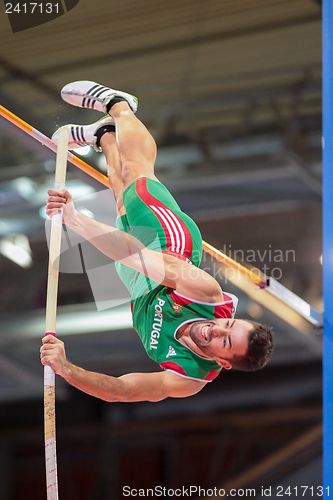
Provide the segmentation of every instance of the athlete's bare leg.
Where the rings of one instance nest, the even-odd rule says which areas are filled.
[[[155,141],[145,126],[134,114],[127,103],[123,101],[113,105],[108,113],[114,118],[116,127],[116,137],[120,159],[122,180],[125,188],[136,179],[143,176],[157,179],[154,174],[154,166],[156,157],[157,149]]]
[[[122,179],[122,168],[115,133],[106,133],[101,137],[100,144],[105,155],[108,167],[108,175],[111,188],[114,194],[119,214],[122,215],[126,213],[123,203],[122,195],[124,188],[124,183]]]

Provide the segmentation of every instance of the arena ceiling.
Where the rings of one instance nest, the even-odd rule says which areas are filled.
[[[89,0],[81,0],[79,6],[57,20],[30,30],[12,34],[5,17],[1,17],[1,86],[2,98],[15,102],[17,110],[27,109],[39,124],[48,122],[50,132],[64,112],[59,100],[59,89],[67,82],[76,79],[93,79],[131,91],[140,97],[140,114],[159,129],[167,118],[182,115],[182,122],[177,125],[187,133],[201,130],[206,127],[244,125],[244,119],[263,122],[276,114],[275,106],[280,107],[281,119],[290,116],[296,110],[305,115],[320,108],[320,101],[316,100],[316,85],[320,80],[321,34],[321,13],[319,4],[312,0],[205,0],[137,1],[127,0],[110,5],[109,1],[99,1],[97,5]],[[301,92],[307,86],[312,88],[311,92]],[[295,94],[298,98],[294,104]]]
[[[321,124],[321,3],[313,0],[177,0],[163,1],[125,0],[121,2],[80,0],[79,6],[56,20],[32,29],[12,34],[6,16],[0,16],[0,102],[49,136],[60,125],[71,122],[84,124],[97,118],[95,113],[72,108],[60,101],[59,89],[70,80],[89,79],[129,91],[139,96],[139,115],[152,131],[160,147],[157,163],[158,176],[172,189],[184,208],[199,220],[205,238],[221,247],[227,242],[238,248],[265,248],[269,245],[297,249],[297,263],[285,266],[284,283],[319,306],[321,297],[320,278]],[[12,315],[15,310],[27,310],[39,304],[32,290],[44,288],[45,270],[40,264],[46,259],[44,221],[39,212],[44,200],[46,187],[52,184],[53,155],[1,119],[0,197],[0,235],[4,238],[19,232],[28,236],[34,255],[33,269],[24,271],[0,256],[0,270],[4,287],[2,295],[2,312]],[[23,395],[25,376],[36,376],[35,359],[30,355],[37,339],[36,335],[24,335],[19,324],[3,316],[2,348],[6,355],[1,366],[3,375],[0,398],[18,397],[17,383],[21,379]],[[318,345],[275,319],[265,311],[266,321],[276,322],[281,334],[276,362],[281,363],[291,348],[300,362],[319,357]],[[94,326],[85,337],[86,347],[81,349],[75,344],[79,360],[104,368],[109,361],[105,357],[107,337],[103,338],[102,347],[93,347]],[[94,299],[81,277],[62,277],[67,296],[63,300],[64,308],[68,297],[81,301],[81,289],[85,290],[84,303]],[[70,166],[69,179],[72,187],[87,195],[98,186]],[[96,153],[92,153],[85,159],[102,170],[106,168]],[[139,347],[130,341],[131,355],[138,356]],[[244,302],[244,314],[249,303]]]

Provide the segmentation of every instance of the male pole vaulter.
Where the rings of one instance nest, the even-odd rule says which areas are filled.
[[[272,336],[270,328],[247,320],[233,319],[237,303],[237,297],[223,292],[215,279],[199,268],[202,254],[202,239],[199,229],[192,219],[182,211],[166,187],[158,181],[154,173],[156,150],[155,141],[141,121],[135,115],[138,100],[133,96],[86,80],[67,84],[61,91],[62,99],[73,105],[103,112],[105,116],[97,122],[87,126],[67,125],[70,149],[88,145],[105,153],[108,166],[108,174],[119,212],[116,228],[98,222],[76,211],[69,191],[49,189],[46,212],[50,216],[62,208],[65,225],[89,241],[104,254],[115,260],[118,274],[130,292],[133,326],[137,331],[147,353],[163,370],[151,373],[132,373],[117,377],[91,372],[74,365],[67,360],[63,342],[52,336],[44,337],[41,349],[41,363],[48,364],[71,385],[93,396],[111,402],[159,401],[169,397],[186,397],[196,394],[219,374],[222,368],[252,371],[262,368],[267,362],[272,352]],[[145,228],[153,229],[158,238],[148,238]],[[57,143],[57,131],[52,138]]]

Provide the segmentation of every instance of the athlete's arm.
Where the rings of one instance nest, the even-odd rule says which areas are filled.
[[[170,288],[174,289],[180,293],[193,299],[205,302],[214,303],[223,301],[223,293],[221,288],[217,281],[209,274],[201,269],[178,258],[167,254],[160,254],[157,252],[153,252],[148,249],[144,249],[141,254],[145,261],[149,262],[150,267],[154,269],[154,263],[158,267],[158,261],[163,255],[164,271],[165,275],[162,283]]]
[[[118,377],[110,376],[85,370],[69,362],[67,359],[63,342],[55,337],[49,335],[43,338],[43,344],[41,348],[41,363],[44,365],[50,365],[55,372],[63,378],[70,384],[80,390],[90,395],[108,402],[130,402],[147,401],[156,402],[171,397],[177,398],[186,397],[196,394],[204,387],[206,383],[198,381],[186,379],[170,372],[142,373],[132,373]]]
[[[75,210],[71,195],[67,190],[49,190],[49,194],[47,206],[47,215],[51,215],[60,209],[63,209],[64,222],[73,230],[91,243],[99,250],[107,256],[124,264],[147,276],[156,282],[177,290],[177,291],[194,299],[206,302],[218,302],[224,299],[222,291],[217,281],[206,272],[176,257],[146,248],[139,240],[131,235],[112,227],[92,219]]]

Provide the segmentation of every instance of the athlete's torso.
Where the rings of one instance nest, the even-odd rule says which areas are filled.
[[[134,301],[132,310],[133,316],[133,326],[137,331],[147,353],[149,357],[159,364],[164,369],[169,370],[186,377],[206,381],[212,381],[220,372],[222,367],[214,361],[206,359],[196,354],[176,339],[176,333],[181,326],[186,323],[204,319],[225,318],[233,318],[236,309],[238,300],[233,294],[224,294],[224,301],[216,304],[202,303],[186,297],[163,286],[159,286],[149,294]]]

